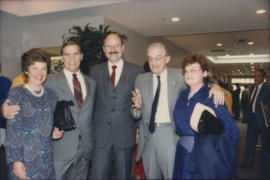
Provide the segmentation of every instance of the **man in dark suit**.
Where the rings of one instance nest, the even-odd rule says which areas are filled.
[[[123,60],[122,56],[125,48],[124,43],[118,33],[112,33],[107,35],[104,41],[103,50],[108,60],[107,62],[98,65],[90,70],[90,76],[97,82],[97,88],[95,97],[93,123],[94,135],[94,147],[91,174],[91,179],[109,179],[112,171],[114,179],[129,179],[131,171],[136,135],[136,125],[130,112],[132,92],[134,88],[134,81],[137,75],[142,72],[142,68],[136,65]]]
[[[6,179],[7,177],[7,171],[5,155],[5,149],[4,144],[5,140],[6,124],[6,119],[3,117],[1,111],[0,113],[0,163],[0,179]],[[0,64],[0,87],[1,85],[0,92],[0,106],[1,108],[2,104],[7,97],[8,93],[12,83],[11,84],[11,80],[6,77],[1,75],[1,61]]]
[[[92,116],[93,107],[96,84],[94,80],[84,75],[80,72],[79,67],[83,57],[79,44],[70,40],[69,42],[63,44],[61,50],[61,54],[63,58],[64,66],[64,70],[54,75],[49,76],[45,84],[45,85],[53,90],[56,94],[58,98],[58,101],[64,100],[69,101],[73,101],[74,105],[70,107],[73,118],[77,127],[75,129],[68,131],[60,131],[55,126],[55,129],[59,131],[55,135],[60,139],[53,141],[54,164],[57,179],[72,179],[77,180],[86,179],[93,146],[93,139]],[[5,117],[10,118],[16,114],[15,111],[11,110],[15,106],[9,106],[5,103],[3,109]],[[80,93],[81,100],[77,102],[77,97],[76,93]],[[78,84],[80,84],[80,92],[78,92]],[[76,76],[76,85],[74,82]]]
[[[248,122],[248,126],[246,138],[246,145],[245,154],[242,166],[248,167],[252,167],[254,162],[255,148],[257,141],[257,137],[259,133],[261,137],[261,145],[262,145],[260,157],[260,164],[261,170],[265,171],[269,170],[270,159],[270,155],[269,132],[269,124],[265,120],[261,111],[260,102],[263,102],[267,107],[269,112],[270,108],[270,86],[264,82],[265,77],[265,73],[263,69],[256,69],[254,76],[255,85],[252,86],[250,92],[250,98],[249,109],[246,113],[246,121]]]

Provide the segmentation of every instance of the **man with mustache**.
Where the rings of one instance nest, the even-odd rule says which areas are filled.
[[[93,118],[94,140],[94,147],[91,174],[91,179],[109,179],[112,171],[114,179],[130,179],[131,170],[136,136],[136,124],[131,114],[130,109],[132,102],[132,91],[134,88],[134,82],[137,75],[142,72],[142,68],[134,64],[132,64],[124,60],[122,56],[125,48],[123,40],[119,34],[115,33],[110,33],[105,38],[103,46],[103,50],[108,60],[107,62],[100,64],[90,70],[90,76],[97,82]]]

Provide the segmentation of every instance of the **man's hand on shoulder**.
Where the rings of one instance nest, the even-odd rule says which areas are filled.
[[[4,118],[8,119],[12,119],[13,118],[19,113],[20,109],[19,105],[8,105],[12,102],[8,99],[6,99],[2,105],[1,107],[1,111]]]

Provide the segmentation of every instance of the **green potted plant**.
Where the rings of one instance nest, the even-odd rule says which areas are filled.
[[[95,65],[106,61],[106,58],[103,52],[102,45],[103,47],[103,41],[107,34],[114,32],[110,30],[109,31],[109,26],[102,27],[104,26],[100,24],[98,28],[90,26],[89,22],[82,29],[80,26],[74,26],[68,30],[68,33],[63,35],[63,38],[62,36],[64,42],[69,41],[75,41],[79,43],[81,47],[83,55],[83,59],[81,63],[80,68],[82,72],[88,75],[89,73],[90,67]],[[125,42],[127,39],[126,35],[121,35]]]

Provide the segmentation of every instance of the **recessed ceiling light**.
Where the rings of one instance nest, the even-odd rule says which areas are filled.
[[[227,57],[231,55],[227,54],[224,56],[228,56]]]
[[[249,64],[254,65],[253,61],[252,63]]]
[[[254,54],[255,53],[250,53],[249,56],[253,56]]]
[[[262,9],[258,10],[255,12],[258,14],[262,14],[266,13],[266,10]]]
[[[174,17],[172,17],[171,20],[173,22],[179,22],[180,20],[180,18],[176,16]]]
[[[254,45],[254,42],[253,41],[249,41],[248,44],[249,45]]]
[[[220,47],[224,44],[221,43],[217,43],[216,46]]]

